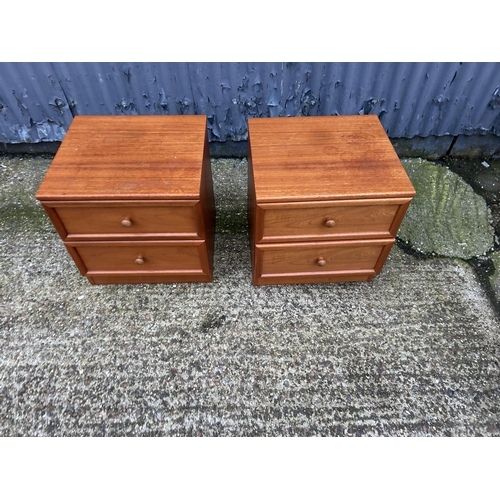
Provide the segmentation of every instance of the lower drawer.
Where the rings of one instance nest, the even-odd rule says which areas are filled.
[[[371,240],[356,240],[329,242],[278,244],[261,244],[255,246],[253,273],[253,281],[255,285],[294,283],[307,283],[337,281],[351,281],[368,280],[379,273],[394,243],[394,238]]]
[[[113,241],[99,242],[65,242],[66,247],[77,265],[82,275],[87,276],[92,283],[134,283],[157,282],[190,281],[211,281],[212,267],[208,254],[205,241],[194,241],[145,241],[119,242]]]

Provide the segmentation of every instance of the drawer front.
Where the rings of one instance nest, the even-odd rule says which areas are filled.
[[[121,204],[83,203],[61,203],[53,203],[47,208],[54,211],[57,218],[61,221],[65,234],[63,238],[68,241],[86,239],[90,240],[103,239],[110,239],[165,238],[172,239],[203,238],[198,203],[190,202],[173,204],[165,203],[148,204],[136,203]]]
[[[123,242],[91,242],[66,243],[67,248],[83,274],[89,276],[104,274],[128,275],[139,274],[161,273],[165,274],[186,273],[203,274],[208,272],[209,267],[205,241],[200,241],[152,242],[152,241],[124,243]]]
[[[391,239],[331,242],[326,243],[294,244],[279,244],[256,245],[256,264],[255,269],[258,277],[301,276],[299,275],[318,276],[332,274],[359,273],[365,275],[378,274],[389,253],[394,241],[393,237]]]
[[[410,200],[403,199],[390,201],[384,200],[375,200],[368,205],[350,202],[270,204],[258,205],[260,224],[257,242],[288,241],[309,241],[344,239],[387,238],[394,237]]]

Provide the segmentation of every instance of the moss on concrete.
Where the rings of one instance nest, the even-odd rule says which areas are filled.
[[[397,236],[418,252],[467,259],[484,254],[493,249],[494,231],[491,225],[491,214],[484,199],[475,193],[467,183],[447,168],[422,159],[403,159],[402,162],[417,192],[404,219]]]

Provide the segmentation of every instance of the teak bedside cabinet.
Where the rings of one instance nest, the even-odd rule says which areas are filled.
[[[79,116],[75,117],[36,195],[50,218],[81,273],[93,284],[128,283],[207,282],[212,280],[215,212],[206,121],[206,116]]]
[[[414,189],[377,116],[354,116],[249,118],[249,218],[253,284],[261,285],[370,280],[380,272],[393,245],[398,228],[415,193]]]

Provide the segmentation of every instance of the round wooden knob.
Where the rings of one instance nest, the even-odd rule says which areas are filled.
[[[318,257],[317,261],[317,265],[321,267],[325,266],[326,264],[326,262],[323,257],[319,256],[321,257]]]
[[[123,227],[131,227],[132,223],[131,219],[128,217],[127,217],[123,219],[121,223]]]
[[[138,265],[143,265],[145,261],[144,262],[144,258],[140,255],[135,259],[135,263]]]
[[[329,218],[325,221],[325,225],[330,228],[335,226],[335,221],[333,219]]]

